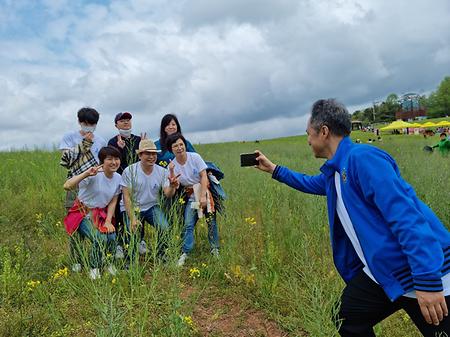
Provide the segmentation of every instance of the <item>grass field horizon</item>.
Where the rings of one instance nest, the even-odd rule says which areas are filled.
[[[324,161],[313,158],[304,135],[267,140],[196,145],[196,149],[204,159],[215,162],[226,174],[222,184],[228,196],[226,214],[218,217],[221,241],[221,257],[216,261],[209,253],[204,222],[197,223],[195,251],[183,269],[174,267],[180,237],[175,232],[173,239],[172,263],[165,266],[154,260],[151,254],[114,277],[104,273],[100,281],[91,281],[84,272],[77,274],[71,273],[68,253],[68,238],[61,223],[65,212],[63,208],[65,171],[59,164],[59,152],[39,151],[0,152],[1,199],[0,210],[0,336],[276,336],[337,336],[332,319],[343,284],[333,265],[329,237],[325,198],[303,194],[273,180],[268,175],[251,168],[239,168],[239,154],[259,149],[274,162],[308,174],[317,174]],[[413,135],[391,135],[382,133],[382,141],[371,144],[389,152],[396,160],[404,177],[415,189],[418,195],[448,227],[450,217],[448,180],[450,158],[443,158],[437,153],[424,153],[422,147],[438,143],[438,136],[429,138]],[[405,312],[399,312],[375,327],[378,337],[420,336]],[[373,133],[355,132],[350,136],[365,142],[374,137]],[[147,226],[147,242],[154,242],[154,232]]]

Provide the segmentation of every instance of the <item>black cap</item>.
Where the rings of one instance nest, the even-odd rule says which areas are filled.
[[[118,121],[124,119],[132,119],[132,117],[131,113],[127,112],[122,112],[118,113],[115,117],[114,121],[115,121],[116,124],[117,122]]]

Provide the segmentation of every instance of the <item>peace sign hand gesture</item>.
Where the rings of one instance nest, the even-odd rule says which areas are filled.
[[[122,138],[120,134],[117,137],[117,144],[122,150],[125,146],[125,142]]]
[[[103,171],[102,166],[103,165],[98,165],[100,166],[92,167],[90,167],[86,172],[88,177],[89,176],[95,176],[98,172],[102,172]]]
[[[170,186],[173,188],[178,189],[178,188],[180,184],[178,178],[179,178],[181,174],[179,174],[175,176],[174,165],[175,164],[171,161],[168,166],[169,171],[169,175],[168,180],[169,178]]]
[[[140,133],[141,140],[146,139],[147,139],[147,135],[146,132],[142,132],[144,133]]]

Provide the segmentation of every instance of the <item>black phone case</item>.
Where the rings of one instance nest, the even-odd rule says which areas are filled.
[[[240,155],[241,167],[253,166],[258,165],[258,160],[257,162],[256,157],[259,156],[255,153],[245,153],[247,154],[242,154]]]

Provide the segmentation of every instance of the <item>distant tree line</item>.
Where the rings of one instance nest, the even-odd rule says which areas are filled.
[[[357,110],[353,112],[352,119],[361,121],[366,124],[391,121],[395,120],[395,113],[401,109],[399,98],[395,93],[390,93],[384,101],[380,102],[374,102],[372,106],[368,107],[363,110]],[[420,106],[427,108],[427,115],[429,118],[444,117],[450,115],[450,76],[446,76],[441,82],[436,91],[433,91],[429,96],[423,95],[419,97]]]

